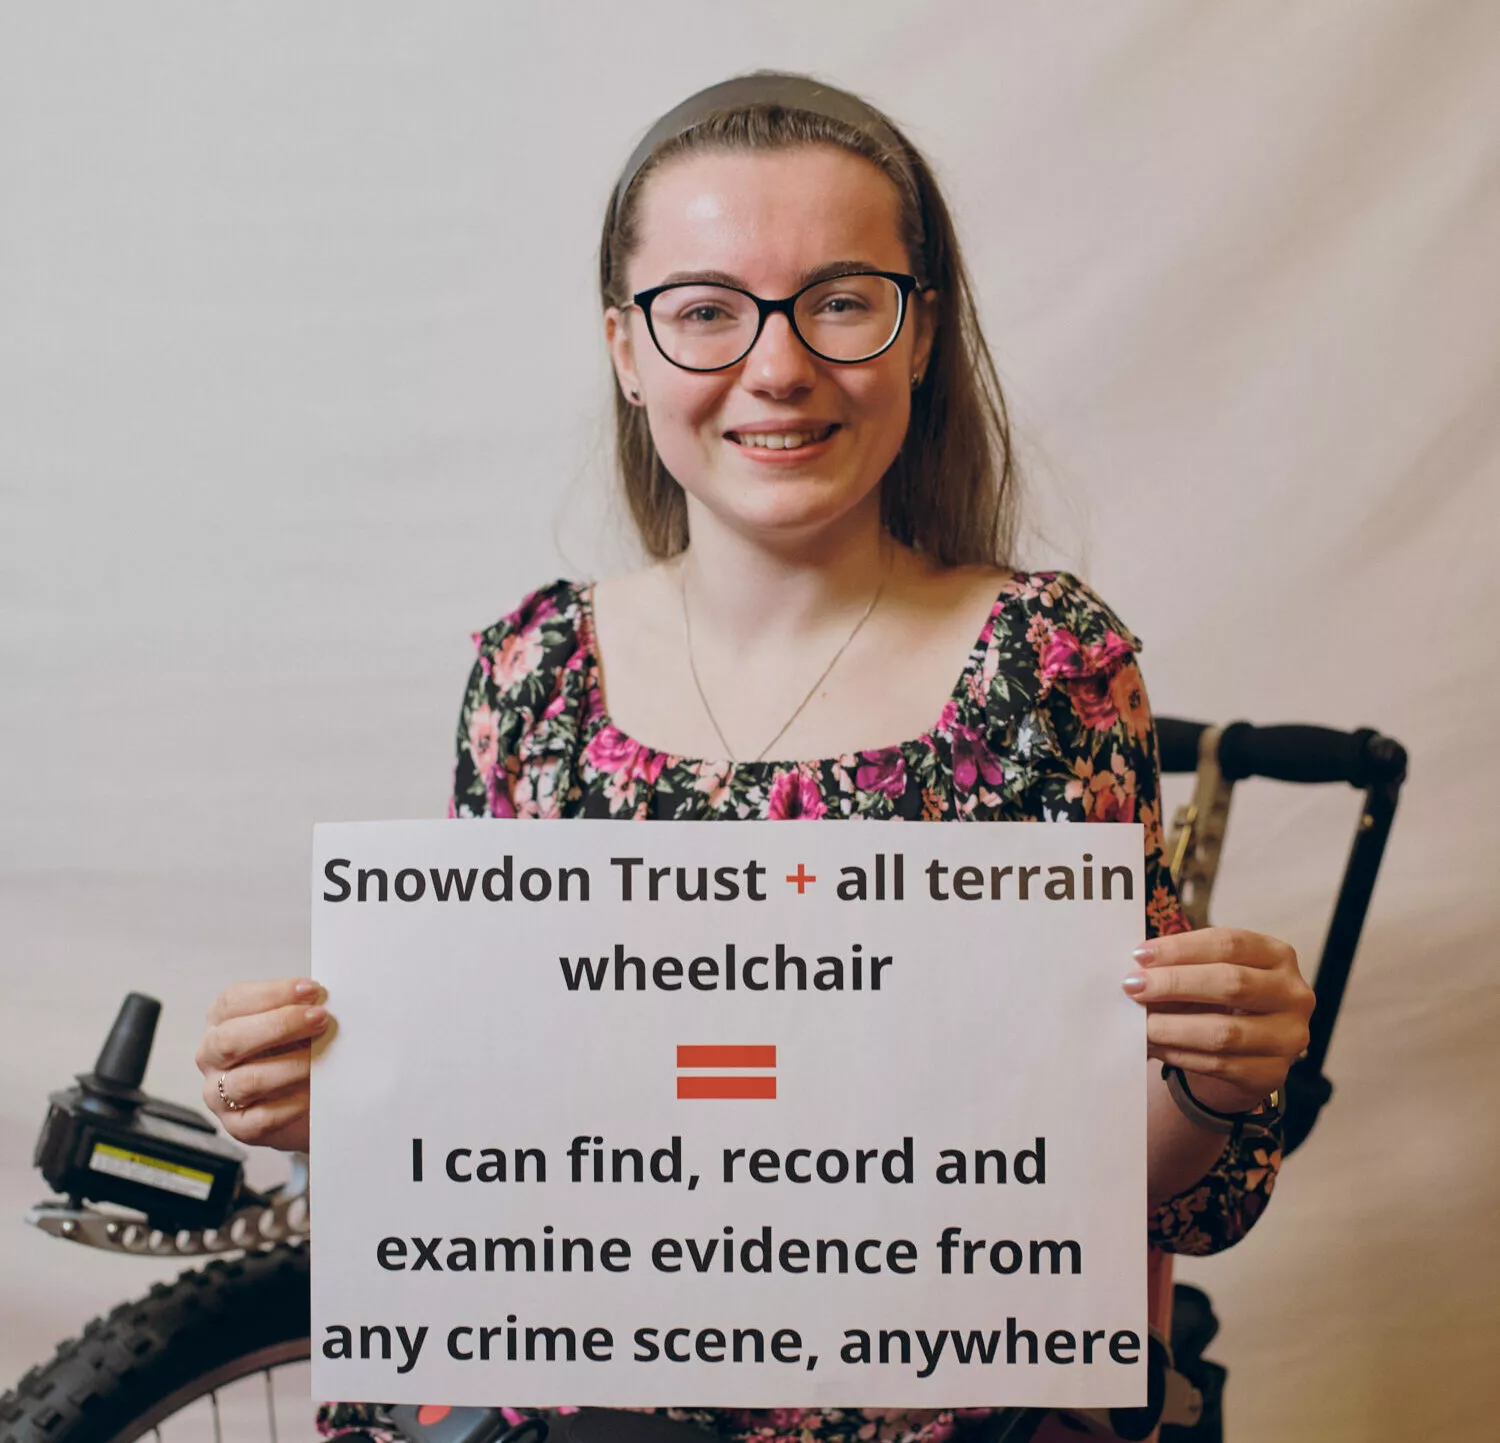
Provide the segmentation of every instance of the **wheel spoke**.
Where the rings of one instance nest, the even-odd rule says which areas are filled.
[[[266,1369],[263,1374],[265,1383],[269,1429],[271,1443],[278,1443],[274,1391],[272,1375],[270,1369]]]

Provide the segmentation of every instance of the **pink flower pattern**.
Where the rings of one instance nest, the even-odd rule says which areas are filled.
[[[1067,693],[1078,716],[1086,727],[1096,730],[1111,729],[1115,724],[1119,713],[1110,687],[1113,677],[1131,658],[1131,648],[1115,630],[1108,630],[1101,641],[1084,645],[1068,628],[1053,628],[1041,649],[1040,670],[1043,693],[1058,685]]]
[[[828,809],[824,803],[816,779],[799,768],[779,773],[772,783],[765,816],[769,819],[814,819],[824,816]]]
[[[487,780],[493,772],[498,758],[498,724],[495,712],[488,707],[482,705],[475,708],[470,717],[468,728],[468,740],[471,758],[476,771]]]
[[[879,751],[862,753],[855,774],[855,786],[859,791],[878,792],[890,798],[900,797],[906,788],[906,765],[904,755],[899,747],[891,747]]]
[[[981,736],[970,727],[955,724],[952,728],[953,770],[955,785],[964,792],[972,791],[980,777],[993,788],[1004,781],[1003,769]]]

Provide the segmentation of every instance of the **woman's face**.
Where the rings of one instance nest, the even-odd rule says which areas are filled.
[[[771,315],[749,355],[728,370],[696,374],[675,366],[657,351],[639,309],[606,312],[606,329],[617,376],[626,393],[639,391],[661,461],[693,499],[734,530],[764,538],[806,539],[865,507],[878,509],[878,484],[899,451],[908,424],[913,373],[924,372],[931,344],[929,305],[916,292],[896,343],[872,360],[849,365],[823,361],[801,344],[784,315]],[[784,299],[829,268],[911,273],[912,264],[899,235],[897,189],[874,165],[838,147],[810,146],[790,150],[697,154],[669,162],[645,182],[637,251],[628,266],[629,292],[698,277],[733,284],[766,299]],[[748,433],[812,434],[823,439],[775,449],[746,440]]]

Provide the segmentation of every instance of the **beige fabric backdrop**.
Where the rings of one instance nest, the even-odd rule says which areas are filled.
[[[950,188],[1025,444],[1038,530],[1024,559],[1079,568],[1148,640],[1144,665],[1158,709],[1192,716],[1378,725],[1412,749],[1412,773],[1331,1057],[1336,1101],[1243,1247],[1182,1269],[1216,1299],[1235,1442],[1492,1437],[1500,1401],[1496,1027],[1495,607],[1500,465],[1500,5],[1473,3],[792,4],[92,5],[36,3],[0,7],[0,737],[5,1047],[0,1052],[0,1386],[99,1310],[172,1269],[71,1251],[20,1226],[42,1186],[27,1164],[47,1091],[88,1065],[124,990],[144,988],[167,1002],[152,1087],[188,1099],[202,1008],[227,980],[304,968],[308,829],[313,820],[439,813],[469,637],[541,580],[616,566],[623,552],[605,498],[605,372],[589,285],[596,223],[615,170],[649,120],[694,87],[756,64],[817,69],[885,104],[929,151]],[[1218,917],[1288,936],[1312,963],[1356,811],[1353,793],[1261,785],[1237,801]]]

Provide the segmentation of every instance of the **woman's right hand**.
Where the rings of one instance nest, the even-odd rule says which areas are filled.
[[[204,1078],[203,1100],[230,1136],[243,1143],[293,1151],[307,1151],[312,1041],[323,1034],[332,1019],[322,1003],[327,995],[315,981],[294,978],[234,984],[217,997],[206,1014],[207,1028],[194,1059]]]

